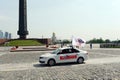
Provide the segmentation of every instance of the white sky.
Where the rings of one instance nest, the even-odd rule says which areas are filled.
[[[55,32],[58,39],[69,39],[72,37],[70,36],[75,36],[83,38],[86,40],[89,40],[94,38],[98,38],[102,37],[104,39],[109,39],[113,40],[120,39],[120,0],[27,0],[28,12],[27,10],[28,18],[28,29],[29,33],[28,37],[31,38],[41,38],[43,34],[43,37],[51,37],[53,32]],[[19,0],[0,0],[0,30],[5,31],[12,33],[13,38],[18,38],[17,32],[18,30],[18,12]]]

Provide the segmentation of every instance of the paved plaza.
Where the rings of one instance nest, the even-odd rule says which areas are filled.
[[[120,49],[116,49],[110,48],[102,49],[98,47],[97,48],[89,49],[89,47],[84,48],[82,49],[88,51],[89,55],[89,59],[83,64],[70,63],[66,64],[58,64],[52,67],[46,66],[48,65],[43,65],[38,62],[39,61],[39,57],[40,55],[52,51],[32,51],[14,52],[10,52],[9,49],[10,48],[0,47],[0,80],[120,80]]]

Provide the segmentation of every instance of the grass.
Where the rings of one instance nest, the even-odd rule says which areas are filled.
[[[36,40],[14,40],[12,41],[11,41],[7,44],[4,46],[39,46],[44,45],[40,43]]]

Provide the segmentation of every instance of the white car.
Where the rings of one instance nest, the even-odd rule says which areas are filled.
[[[68,47],[64,48],[59,48],[54,51],[53,52],[44,54],[39,57],[39,62],[42,64],[47,64],[51,66],[55,65],[56,63],[60,63],[73,62],[82,63],[86,60],[88,59],[88,52],[86,51],[80,50],[76,48],[71,47]]]

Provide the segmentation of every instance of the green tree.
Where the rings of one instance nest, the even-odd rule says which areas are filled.
[[[72,42],[70,41],[66,39],[62,41],[64,44],[68,44]]]
[[[98,39],[94,38],[91,40],[87,42],[90,43],[104,43],[105,42],[102,38]]]
[[[106,38],[105,43],[110,43],[111,42],[108,38],[107,40]]]

